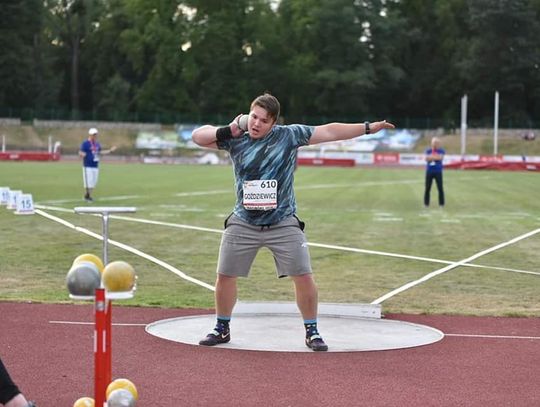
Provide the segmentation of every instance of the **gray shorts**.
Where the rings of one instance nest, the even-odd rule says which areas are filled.
[[[268,226],[257,226],[249,224],[233,214],[226,220],[226,227],[221,242],[217,269],[217,273],[229,276],[242,277],[247,277],[258,250],[263,247],[267,247],[273,254],[278,277],[292,276],[306,274],[312,272],[307,240],[300,226],[299,220],[293,215],[274,225]]]

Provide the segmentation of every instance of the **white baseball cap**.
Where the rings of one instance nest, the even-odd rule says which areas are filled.
[[[98,130],[95,128],[90,128],[89,131],[89,135],[94,135],[98,134]]]

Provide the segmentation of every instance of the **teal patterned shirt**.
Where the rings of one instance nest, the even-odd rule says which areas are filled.
[[[284,126],[276,125],[263,139],[252,139],[247,132],[242,136],[222,142],[217,142],[218,148],[229,152],[233,165],[235,178],[236,198],[236,204],[234,210],[234,214],[245,221],[253,225],[270,225],[275,224],[296,213],[296,201],[293,186],[298,148],[308,144],[314,130],[314,126],[300,125],[290,125]],[[243,204],[243,188],[244,182],[254,180],[277,180],[277,208],[269,210],[247,210]]]

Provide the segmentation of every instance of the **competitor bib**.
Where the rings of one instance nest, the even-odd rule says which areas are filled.
[[[252,180],[243,182],[243,205],[248,210],[271,210],[277,208],[277,188],[278,184],[276,180]]]

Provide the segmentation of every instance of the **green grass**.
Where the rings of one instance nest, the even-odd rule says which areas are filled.
[[[538,174],[523,172],[445,171],[446,209],[423,209],[423,169],[341,168],[316,168],[300,167],[296,174],[297,213],[307,224],[309,242],[451,261],[458,261],[526,233],[540,228],[540,180]],[[101,170],[95,206],[136,206],[138,212],[127,217],[216,229],[220,229],[234,202],[232,168],[225,166],[182,166],[105,163]],[[0,300],[55,302],[70,302],[64,280],[73,259],[82,253],[102,254],[102,242],[39,215],[19,216],[0,206]],[[383,312],[390,312],[540,316],[540,276],[486,268],[475,268],[460,266],[383,302]],[[330,249],[312,246],[310,250],[321,302],[370,302],[396,288],[446,266],[439,263]],[[168,263],[194,278],[213,285],[220,235],[216,233],[110,219],[110,238],[131,246]],[[0,185],[32,193],[35,203],[70,209],[85,205],[82,200],[80,163],[30,163],[0,162]],[[185,280],[154,263],[110,245],[109,260],[125,260],[134,266],[138,274],[138,289],[134,298],[120,303],[126,305],[173,307],[213,307],[213,292]],[[263,249],[255,261],[250,278],[239,280],[240,300],[293,301],[294,296],[290,280],[276,278],[272,255]],[[478,258],[474,264],[540,273],[540,233]],[[50,214],[101,234],[101,220],[93,216],[46,210]],[[219,190],[227,192],[205,195],[176,195],[183,193]],[[431,200],[437,202],[435,189]]]

